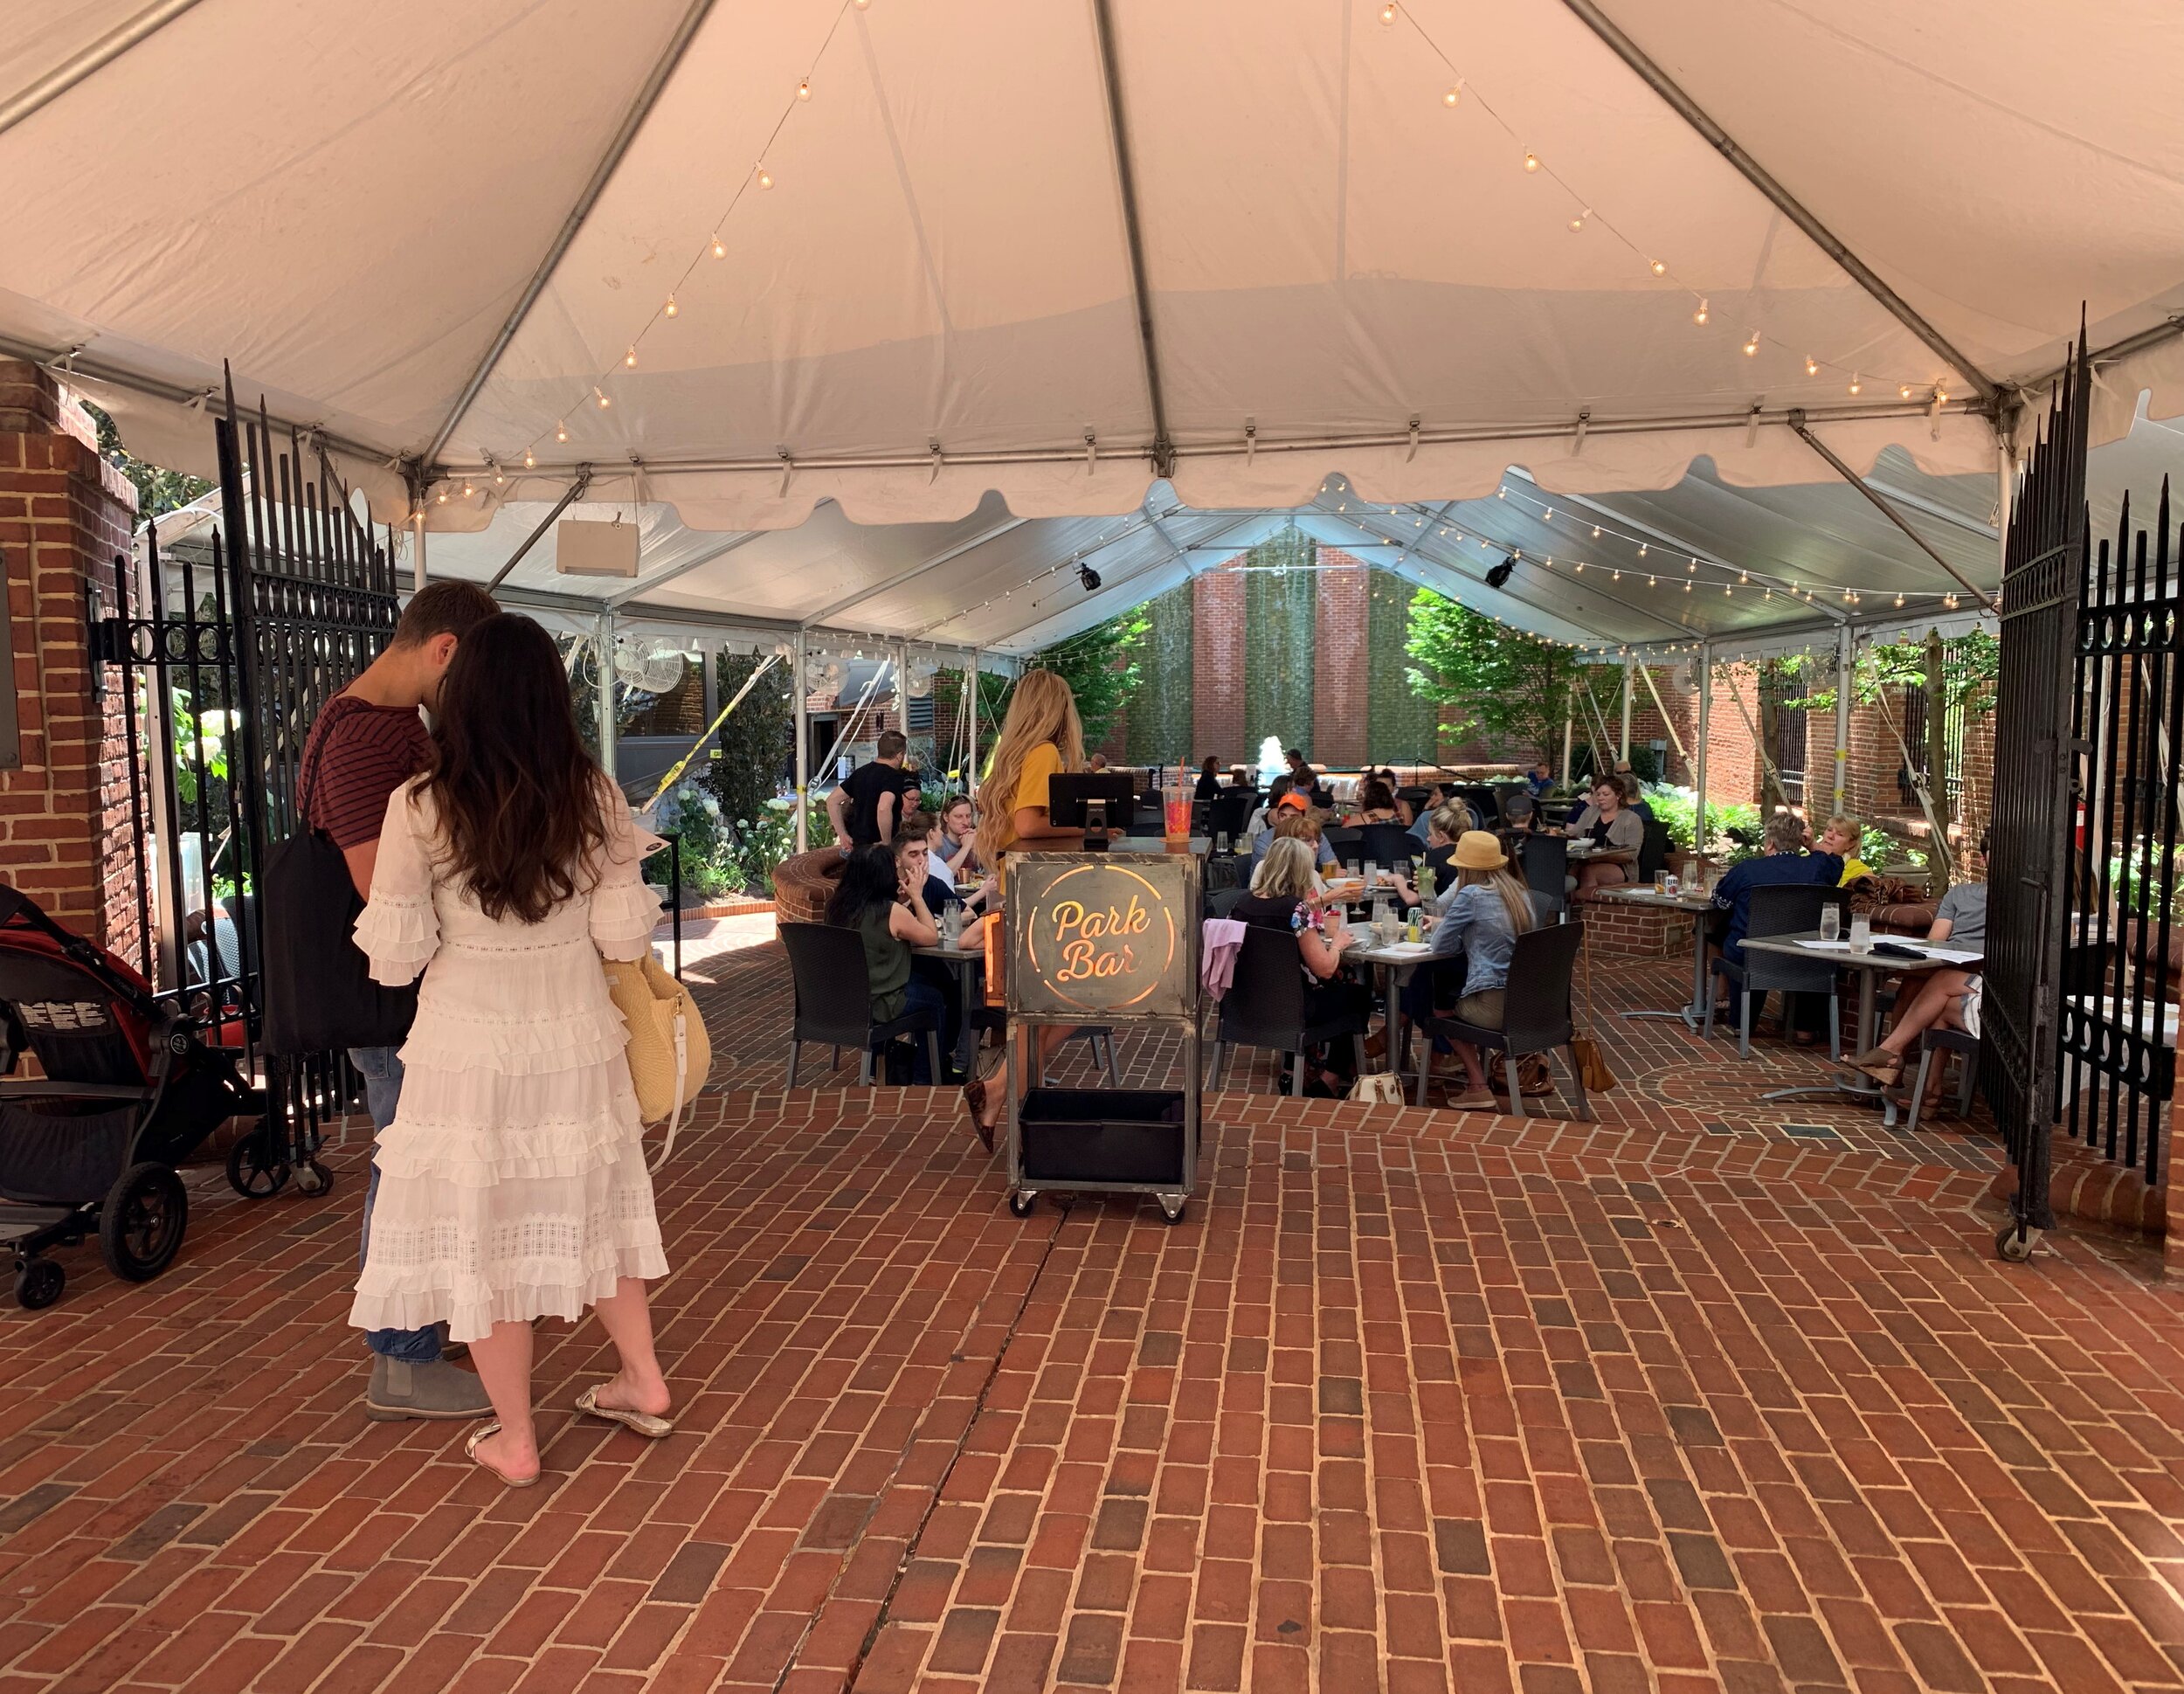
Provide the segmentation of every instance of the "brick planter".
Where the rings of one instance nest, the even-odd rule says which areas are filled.
[[[780,922],[822,923],[825,909],[840,879],[843,861],[841,854],[832,846],[787,858],[776,868],[774,907]]]
[[[1628,904],[1580,894],[1573,898],[1572,914],[1586,925],[1587,946],[1605,956],[1634,958],[1662,958],[1689,954],[1691,945],[1690,916],[1681,911]]]

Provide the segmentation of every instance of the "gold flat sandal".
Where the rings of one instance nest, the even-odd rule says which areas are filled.
[[[502,1427],[496,1421],[482,1425],[467,1439],[465,1450],[467,1455],[477,1465],[499,1479],[508,1488],[527,1488],[536,1485],[539,1479],[537,1472],[527,1477],[515,1477],[503,1473],[478,1456],[477,1449],[484,1441],[501,1432]]]
[[[672,1434],[674,1427],[671,1420],[636,1411],[605,1407],[598,1402],[598,1389],[607,1385],[600,1384],[586,1389],[576,1399],[575,1406],[579,1414],[619,1424],[648,1439],[660,1440]]]

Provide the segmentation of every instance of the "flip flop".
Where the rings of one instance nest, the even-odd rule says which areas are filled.
[[[501,1431],[501,1423],[494,1421],[485,1424],[474,1431],[466,1441],[465,1454],[477,1465],[499,1479],[508,1488],[527,1488],[536,1485],[539,1479],[538,1472],[524,1478],[508,1476],[479,1456],[477,1449],[483,1442]]]
[[[619,1424],[650,1440],[663,1439],[673,1433],[674,1426],[671,1420],[636,1411],[605,1407],[598,1402],[599,1388],[607,1385],[598,1384],[586,1389],[577,1399],[574,1405],[579,1414]]]

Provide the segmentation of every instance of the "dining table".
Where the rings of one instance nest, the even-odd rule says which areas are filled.
[[[1742,947],[1813,961],[1822,960],[1858,976],[1858,1002],[1854,1054],[1868,1052],[1877,1039],[1879,981],[1883,977],[1898,973],[1909,977],[1946,969],[1977,971],[1983,959],[1982,951],[1891,936],[1876,937],[1863,951],[1856,951],[1847,937],[1827,938],[1814,931],[1743,939]],[[1824,1084],[1800,1085],[1766,1092],[1761,1097],[1769,1101],[1805,1096],[1841,1096],[1883,1107],[1884,1126],[1894,1127],[1898,1117],[1897,1107],[1880,1083],[1858,1074],[1839,1076]]]
[[[1676,1009],[1645,1009],[1627,1011],[1620,1014],[1628,1020],[1677,1018],[1696,1032],[1702,1025],[1708,992],[1708,933],[1714,908],[1710,896],[1702,890],[1682,888],[1672,894],[1656,885],[1625,884],[1596,888],[1592,897],[1621,905],[1683,912],[1692,919],[1693,965],[1691,999],[1683,1007]]]
[[[945,937],[936,944],[913,946],[912,957],[936,959],[950,968],[957,986],[961,1013],[954,1059],[958,1068],[967,1074],[976,1054],[978,1032],[973,1022],[973,1010],[982,1003],[985,960],[983,932],[972,935],[968,944]]]

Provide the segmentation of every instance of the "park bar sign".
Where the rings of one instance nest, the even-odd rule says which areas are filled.
[[[1008,977],[1012,1009],[1034,1016],[1180,1017],[1194,1012],[1197,989],[1191,930],[1197,911],[1196,862],[1186,854],[1102,853],[1013,855],[1006,879],[1011,947]]]

